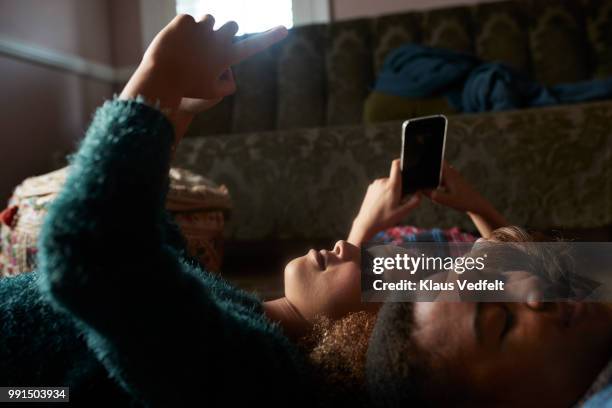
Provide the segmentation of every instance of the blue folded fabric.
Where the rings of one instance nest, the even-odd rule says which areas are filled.
[[[471,55],[444,49],[435,48],[414,44],[408,44],[394,50],[387,57],[374,87],[376,91],[409,98],[419,98],[445,96],[456,110],[463,112],[478,112],[495,111],[589,101],[612,98],[612,78],[585,81],[546,87],[507,66],[500,63],[486,63]]]
[[[586,401],[582,407],[585,408],[612,408],[612,385],[606,387],[599,391]]]

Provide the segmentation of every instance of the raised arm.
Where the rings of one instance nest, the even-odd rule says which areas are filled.
[[[389,177],[377,179],[369,185],[365,196],[358,214],[354,220],[347,241],[355,245],[359,246],[368,241],[377,233],[398,223],[420,204],[420,195],[416,194],[403,201],[401,195],[401,175],[400,160],[398,159],[392,161]]]
[[[263,318],[253,317],[253,311],[262,307],[257,303],[235,302],[216,289],[225,283],[206,275],[189,263],[167,241],[164,208],[170,158],[175,136],[188,121],[190,113],[232,92],[235,88],[228,66],[285,36],[283,30],[274,30],[249,42],[232,44],[236,24],[213,31],[210,20],[197,23],[189,17],[179,16],[157,36],[119,100],[108,102],[99,109],[73,162],[65,187],[49,210],[40,240],[39,265],[42,289],[56,305],[75,318],[89,345],[114,379],[139,402],[155,406],[187,405],[196,401],[206,401],[212,405],[235,404],[246,396],[260,401],[283,398],[297,389],[300,381],[291,349],[284,346],[285,339]],[[283,377],[294,380],[296,386],[268,393],[256,386],[255,375],[265,382],[273,383]],[[244,393],[230,394],[226,388],[235,383]],[[133,98],[137,96],[159,106],[165,113]]]

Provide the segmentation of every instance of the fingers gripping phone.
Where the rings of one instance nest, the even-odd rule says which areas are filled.
[[[441,184],[447,125],[447,119],[443,114],[406,120],[402,125],[402,147],[401,158],[402,180],[402,196],[414,193],[421,190],[438,188]]]

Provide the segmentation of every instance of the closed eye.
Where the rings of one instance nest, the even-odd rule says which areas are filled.
[[[513,314],[510,309],[506,306],[504,305],[503,307],[505,315],[505,320],[503,329],[501,333],[501,340],[503,341],[514,325],[515,323],[515,318]]]

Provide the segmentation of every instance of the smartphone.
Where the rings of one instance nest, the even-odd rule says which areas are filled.
[[[430,116],[406,120],[402,127],[402,147],[401,158],[402,180],[402,196],[415,193],[420,190],[434,189],[440,186],[442,177],[442,166],[444,155],[447,126],[447,118],[443,115]]]

